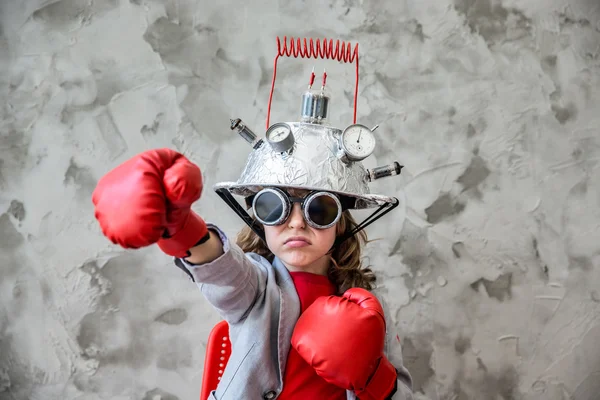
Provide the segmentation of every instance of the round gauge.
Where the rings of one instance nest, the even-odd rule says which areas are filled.
[[[341,136],[341,145],[344,152],[348,158],[353,161],[359,161],[365,159],[373,153],[376,143],[375,137],[370,129],[363,125],[358,124],[354,124],[347,127],[343,132]]]
[[[278,152],[283,152],[288,151],[292,147],[294,143],[294,139],[291,128],[288,124],[284,123],[275,123],[269,127],[265,135],[267,140],[273,149]]]

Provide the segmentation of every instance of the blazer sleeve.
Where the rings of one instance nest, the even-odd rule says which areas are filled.
[[[209,302],[229,324],[238,323],[246,317],[260,294],[265,291],[269,265],[268,261],[262,257],[253,253],[246,254],[217,227],[211,224],[207,224],[210,229],[217,233],[222,242],[224,253],[218,258],[209,263],[198,265],[192,264],[181,258],[175,258],[175,264],[186,273],[196,284]]]
[[[404,365],[400,340],[400,336],[397,331],[390,316],[390,311],[386,302],[379,296],[378,296],[385,314],[386,324],[386,339],[384,351],[389,361],[395,366],[398,375],[397,382],[397,390],[390,400],[413,400],[413,382],[412,377],[408,370]]]

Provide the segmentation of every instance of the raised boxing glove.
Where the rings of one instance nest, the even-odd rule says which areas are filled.
[[[352,287],[341,296],[326,296],[318,298],[313,304],[306,309],[297,322],[292,337],[292,345],[304,359],[308,363],[315,369],[317,374],[328,382],[344,389],[353,391],[360,400],[380,400],[389,399],[396,389],[397,371],[383,353],[386,330],[384,314],[381,306],[376,297],[366,290]]]
[[[105,236],[114,243],[126,248],[140,248],[157,243],[164,253],[177,257],[186,257],[190,248],[208,238],[208,230],[205,222],[191,210],[191,205],[200,198],[203,187],[202,177],[200,169],[181,154],[168,148],[146,151],[122,163],[100,179],[92,195],[92,200],[95,207],[95,215]]]

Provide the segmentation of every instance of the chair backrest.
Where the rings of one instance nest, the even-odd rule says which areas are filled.
[[[212,390],[215,390],[220,380],[225,368],[231,354],[231,344],[229,338],[229,328],[227,322],[223,320],[217,323],[211,331],[208,338],[205,356],[204,369],[201,389],[200,400],[207,400]]]

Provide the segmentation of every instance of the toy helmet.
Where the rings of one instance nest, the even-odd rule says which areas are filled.
[[[265,137],[260,139],[240,118],[231,120],[231,129],[236,131],[253,147],[239,179],[235,182],[220,182],[213,187],[221,198],[264,240],[264,232],[261,224],[251,217],[232,195],[241,196],[245,201],[247,209],[251,208],[254,195],[267,188],[296,189],[335,194],[344,210],[375,208],[374,213],[341,240],[354,235],[398,205],[398,198],[370,193],[369,182],[388,176],[398,175],[403,167],[397,162],[370,170],[363,166],[362,161],[373,153],[376,143],[373,132],[378,126],[371,129],[356,122],[356,103],[357,85],[355,89],[355,122],[342,130],[328,125],[327,121],[330,99],[325,91],[326,73],[320,89],[313,90],[314,70],[311,75],[308,89],[303,95],[299,122],[279,122],[269,125],[269,117],[278,56],[287,52],[280,49],[275,62]],[[308,57],[310,51],[305,41],[305,53],[299,55]],[[358,53],[356,46],[354,55],[357,62]],[[327,42],[323,41],[323,48],[327,49]],[[329,58],[343,58],[332,54]],[[358,63],[356,76],[358,81]],[[334,49],[331,42],[329,48]]]

